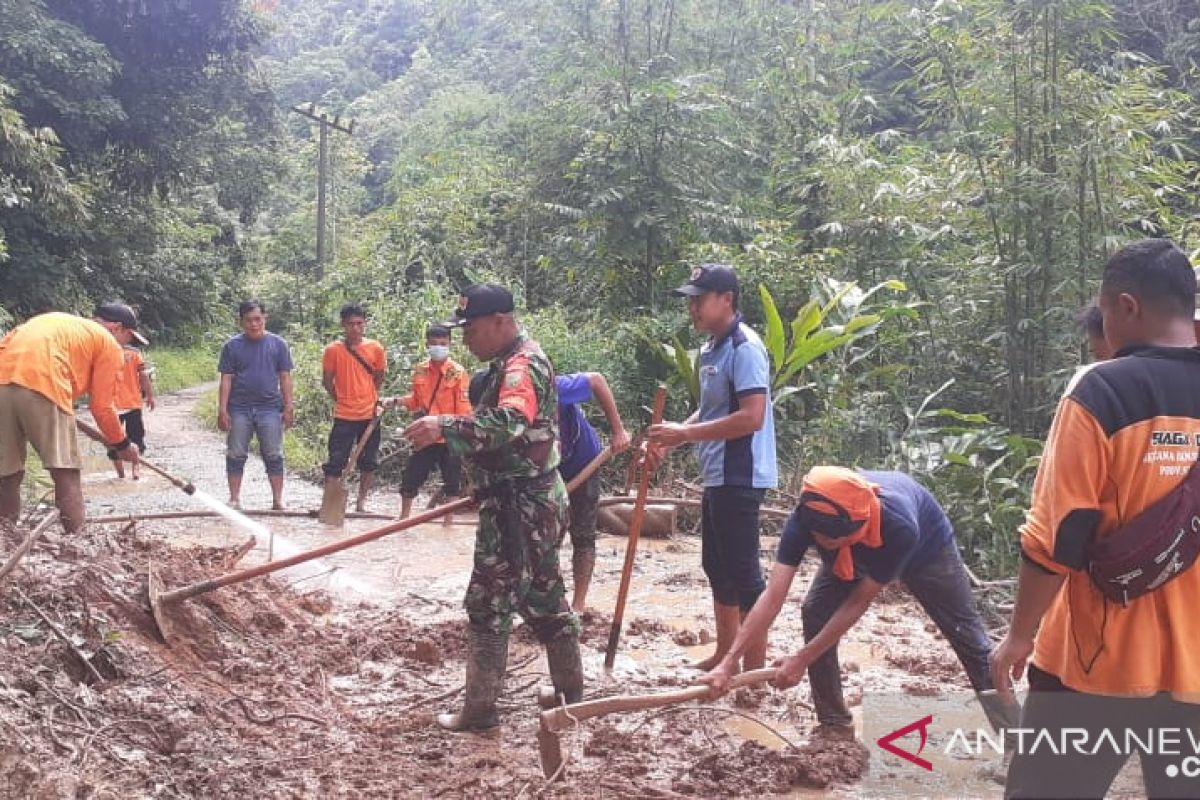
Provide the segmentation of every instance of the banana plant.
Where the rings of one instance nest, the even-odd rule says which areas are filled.
[[[765,285],[758,285],[766,322],[764,342],[771,360],[774,377],[772,383],[774,401],[778,403],[801,388],[792,384],[793,379],[812,362],[823,356],[874,334],[887,318],[901,315],[911,316],[917,313],[910,306],[890,305],[878,311],[862,313],[863,309],[874,295],[885,289],[898,292],[906,291],[906,285],[901,281],[893,279],[882,282],[864,292],[853,282],[842,282],[828,277],[819,279],[820,293],[829,298],[823,301],[814,297],[801,306],[787,330],[773,297]]]

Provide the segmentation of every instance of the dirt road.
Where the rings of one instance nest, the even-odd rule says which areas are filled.
[[[801,748],[813,724],[806,683],[789,691],[747,692],[701,708],[598,719],[563,737],[570,763],[563,782],[547,786],[538,771],[534,693],[546,676],[540,648],[524,628],[515,632],[500,732],[459,737],[435,729],[430,714],[456,705],[465,639],[460,605],[469,572],[474,530],[468,525],[428,525],[335,555],[320,566],[217,591],[176,610],[175,647],[157,641],[143,611],[145,563],[152,558],[172,586],[266,557],[262,543],[244,557],[235,551],[249,537],[220,518],[93,527],[84,543],[52,537],[16,576],[16,586],[74,635],[83,654],[113,663],[104,683],[95,681],[20,598],[5,592],[0,634],[10,646],[0,664],[0,722],[26,732],[0,752],[0,771],[22,795],[119,796],[375,797],[688,796],[985,796],[998,794],[996,755],[949,752],[951,723],[973,729],[984,724],[950,648],[905,593],[889,591],[842,643],[844,682],[866,743]],[[606,675],[601,661],[625,540],[603,536],[583,644],[590,695],[653,691],[685,685],[696,677],[686,663],[710,651],[711,612],[696,539],[679,535],[672,541],[646,541],[638,556],[618,667]],[[223,440],[192,416],[203,388],[167,396],[147,419],[149,455],[217,497],[224,497]],[[90,452],[85,490],[91,515],[193,509],[197,503],[152,474],[137,482],[117,480],[99,449]],[[930,712],[940,720],[923,752],[936,766],[929,772],[877,748],[874,739]],[[351,520],[339,535],[312,521],[266,519],[279,548],[307,548],[372,524]],[[799,605],[814,566],[809,564],[772,634],[772,656],[793,650],[801,640]],[[261,463],[251,459],[242,500],[249,509],[270,505]],[[286,495],[290,508],[316,508],[320,488],[289,478]],[[375,508],[397,509],[399,496],[383,491],[372,500]],[[917,753],[917,735],[899,743]],[[13,677],[31,673],[41,687]]]

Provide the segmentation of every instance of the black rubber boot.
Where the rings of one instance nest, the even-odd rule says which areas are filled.
[[[463,709],[458,713],[445,713],[437,715],[437,722],[441,727],[451,731],[485,730],[497,726],[499,721],[496,709],[496,704],[501,691],[507,662],[508,636],[473,626],[469,628],[469,648]]]
[[[547,661],[554,690],[561,701],[570,704],[578,702],[582,699],[584,684],[584,676],[580,654],[578,636],[572,633],[558,636],[546,643]]]

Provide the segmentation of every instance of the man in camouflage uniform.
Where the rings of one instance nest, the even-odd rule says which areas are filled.
[[[513,612],[520,614],[546,648],[553,687],[569,704],[582,698],[583,676],[578,643],[580,625],[566,602],[564,585],[559,566],[559,550],[567,518],[567,495],[557,468],[560,459],[556,414],[557,403],[553,367],[541,349],[515,321],[512,295],[502,287],[483,283],[467,289],[449,326],[462,326],[465,346],[480,360],[490,361],[490,370],[473,417],[443,415],[422,417],[404,431],[417,448],[443,437],[452,453],[466,458],[480,504],[473,570],[464,603],[469,617],[469,646],[464,705],[460,714],[439,714],[437,723],[450,730],[477,730],[497,726],[496,702],[500,693],[507,657],[507,644]]]

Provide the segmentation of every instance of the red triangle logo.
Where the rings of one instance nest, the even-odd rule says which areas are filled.
[[[931,714],[915,722],[893,731],[877,740],[877,744],[883,749],[929,771],[933,770],[932,763],[919,756],[927,742],[927,727],[932,723],[933,715]],[[920,745],[915,754],[903,749],[892,743],[897,739],[902,738],[918,729],[920,733]]]

